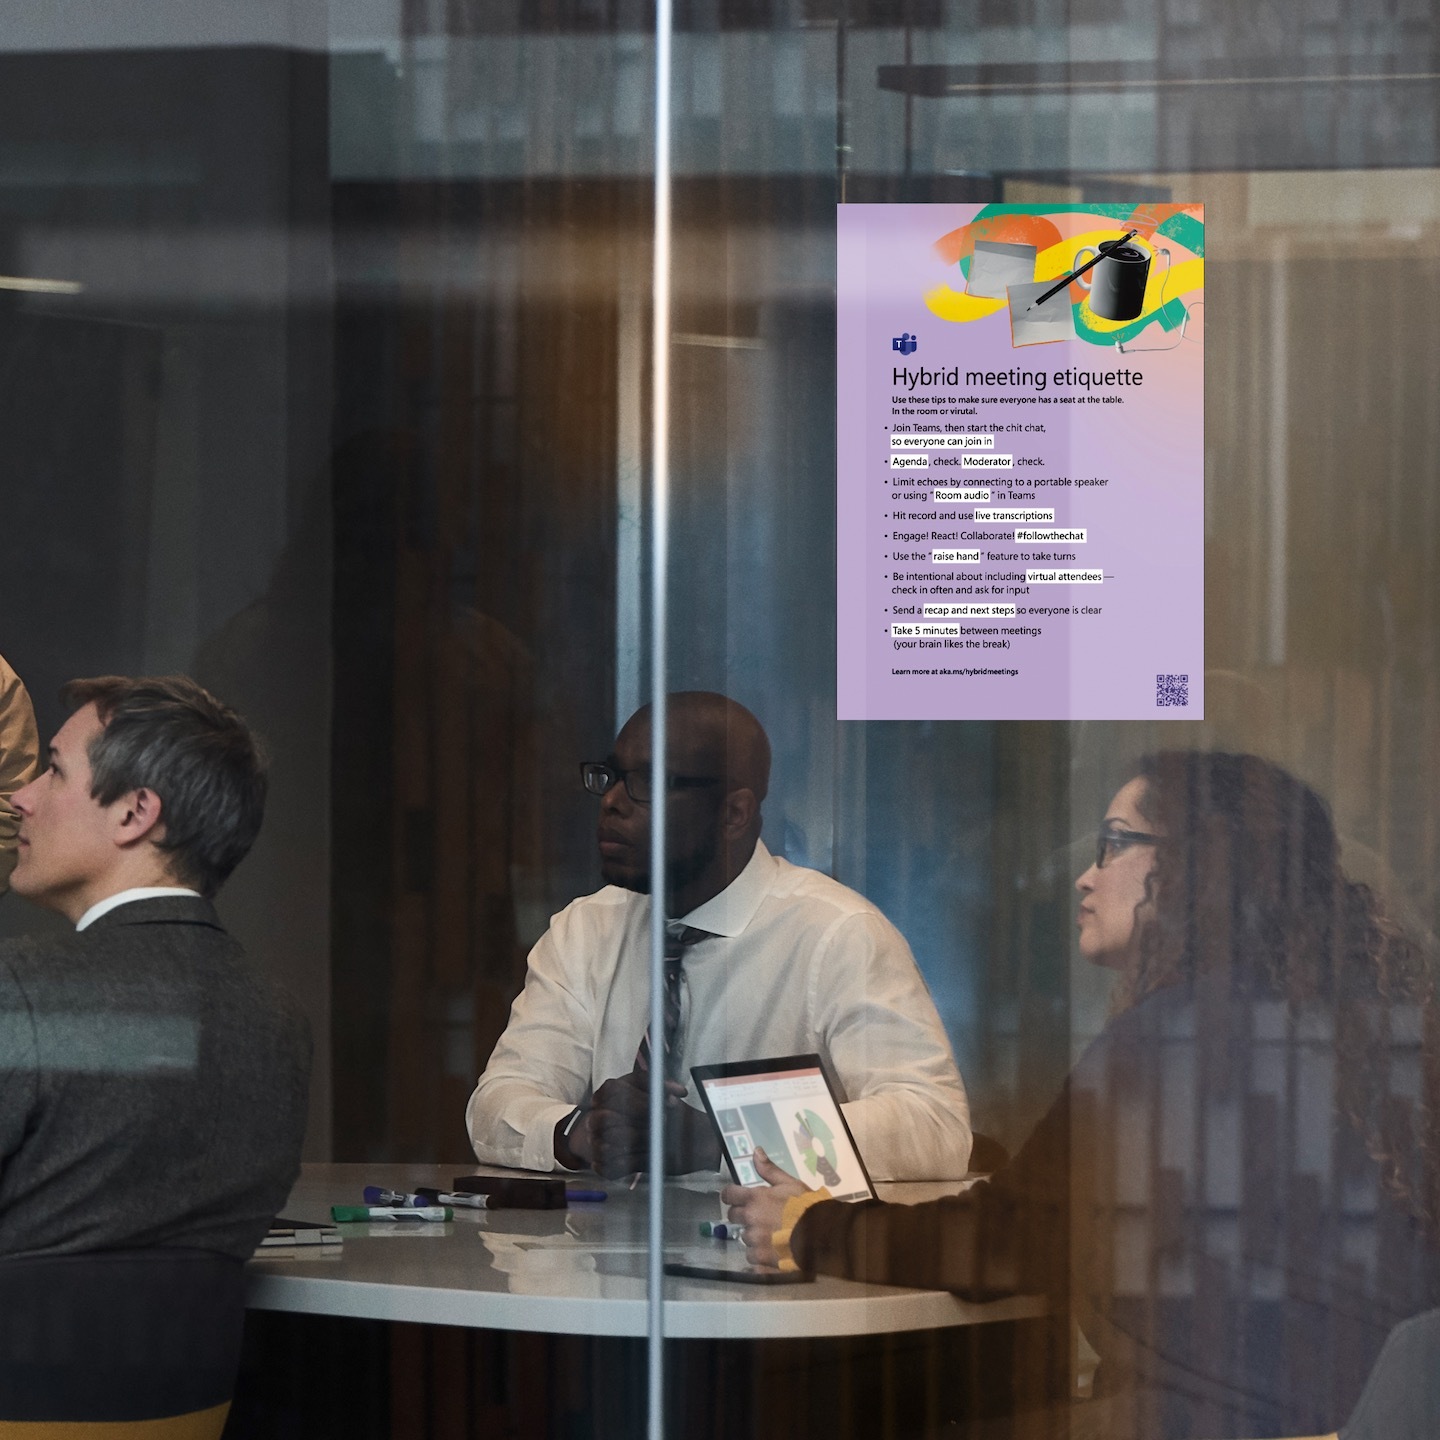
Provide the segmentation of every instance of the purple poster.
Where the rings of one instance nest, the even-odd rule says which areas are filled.
[[[838,207],[838,714],[840,719],[1198,719],[1203,717],[1203,207],[1189,203],[1052,205],[845,205]]]

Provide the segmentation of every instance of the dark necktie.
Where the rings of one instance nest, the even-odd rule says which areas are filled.
[[[687,947],[711,936],[711,932],[673,922],[668,922],[664,950],[664,993],[663,1000],[664,1028],[663,1041],[667,1076],[678,1060],[678,1043],[682,1011],[682,995],[684,951]],[[650,1069],[651,1047],[650,1030],[648,1024],[636,1054],[634,1069],[642,1072]]]

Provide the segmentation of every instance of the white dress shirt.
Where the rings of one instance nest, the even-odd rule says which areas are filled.
[[[758,845],[747,866],[724,891],[681,918],[684,924],[712,934],[685,949],[680,1042],[687,1081],[689,1066],[819,1051],[827,1060],[860,1152],[874,1179],[959,1178],[967,1171],[971,1140],[967,1097],[942,1025],[906,941],[874,905],[828,876],[792,865]],[[554,1125],[608,1079],[631,1072],[648,1017],[649,897],[611,886],[566,906],[531,952],[525,986],[467,1108],[467,1126],[480,1161],[547,1170],[555,1168]]]
[[[122,891],[99,901],[87,909],[76,924],[76,932],[82,931],[106,913],[125,904],[144,899],[189,897],[202,898],[199,892],[191,888],[171,886],[161,887],[136,887]]]

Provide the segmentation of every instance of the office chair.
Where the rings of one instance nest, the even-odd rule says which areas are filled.
[[[230,1406],[243,1332],[245,1284],[243,1262],[211,1252],[162,1248],[0,1260],[0,1440],[189,1440],[219,1440]]]
[[[1351,1416],[1337,1433],[1313,1437],[1286,1437],[1286,1440],[1433,1440],[1440,1435],[1440,1308],[1419,1314],[1394,1327],[1377,1358]]]
[[[1339,1440],[1431,1440],[1440,1434],[1440,1310],[1430,1310],[1400,1323],[1389,1335],[1371,1371],[1354,1411],[1339,1433]]]

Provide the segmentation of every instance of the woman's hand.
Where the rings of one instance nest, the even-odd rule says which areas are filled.
[[[763,1149],[756,1148],[753,1158],[757,1171],[767,1183],[756,1187],[726,1186],[721,1193],[722,1202],[728,1206],[729,1223],[744,1225],[744,1241],[748,1260],[754,1264],[773,1268],[779,1265],[779,1257],[773,1245],[773,1235],[780,1225],[786,1203],[793,1197],[808,1193],[810,1188],[770,1160]]]

